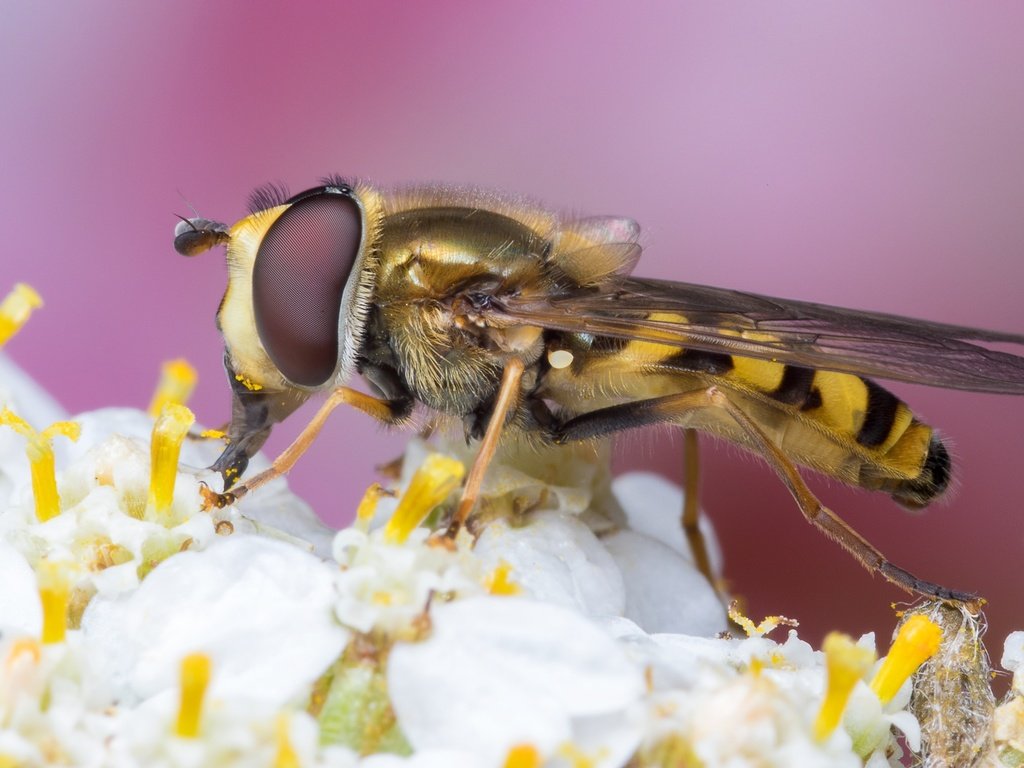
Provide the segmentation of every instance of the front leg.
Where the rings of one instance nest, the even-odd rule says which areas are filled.
[[[204,508],[222,507],[232,504],[250,492],[288,472],[316,438],[331,412],[340,405],[345,404],[352,406],[385,424],[399,424],[407,419],[412,407],[411,401],[393,401],[377,398],[344,386],[335,389],[291,445],[274,460],[270,467],[229,491],[220,495],[208,490],[204,503]]]
[[[525,368],[523,361],[517,358],[512,358],[505,365],[499,389],[480,448],[466,481],[459,505],[445,535],[448,540],[454,540],[472,510],[478,496],[487,469],[494,455],[508,415],[518,401],[520,386]]]

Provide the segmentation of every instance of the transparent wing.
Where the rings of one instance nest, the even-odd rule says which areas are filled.
[[[583,289],[547,297],[499,296],[490,309],[496,320],[511,324],[540,326],[556,330],[653,342],[682,347],[728,353],[808,367],[956,389],[1024,395],[1024,357],[985,347],[977,342],[1024,345],[1024,336],[911,319],[887,314],[858,311],[805,302],[779,299],[712,287],[647,279],[625,278],[604,289]]]

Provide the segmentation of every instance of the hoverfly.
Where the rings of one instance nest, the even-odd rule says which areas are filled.
[[[440,186],[385,192],[368,184],[331,178],[291,198],[274,187],[258,190],[250,199],[250,215],[231,226],[200,218],[184,219],[175,230],[175,250],[190,256],[226,244],[230,280],[217,315],[233,397],[228,446],[214,465],[226,482],[216,503],[227,503],[289,468],[314,438],[332,408],[347,402],[386,424],[406,423],[416,404],[462,420],[468,437],[482,442],[447,534],[454,535],[473,508],[487,465],[504,431],[552,444],[594,439],[641,425],[664,423],[715,434],[763,456],[786,483],[806,518],[869,569],[912,593],[961,601],[972,597],[916,578],[895,565],[816,499],[795,468],[802,465],[851,485],[887,493],[904,507],[922,508],[946,491],[952,470],[948,451],[933,429],[869,376],[992,393],[1024,394],[1024,357],[987,349],[977,342],[1024,343],[1024,337],[695,285],[631,277],[640,253],[638,225],[626,218],[568,218],[518,198]],[[312,422],[268,471],[229,491],[276,424],[318,391],[331,394]],[[374,396],[347,387],[355,373],[366,379]]]

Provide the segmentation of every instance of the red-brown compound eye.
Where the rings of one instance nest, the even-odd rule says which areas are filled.
[[[362,224],[359,207],[349,195],[327,190],[298,200],[279,216],[266,233],[256,255],[253,272],[253,305],[258,335],[271,360],[289,381],[300,386],[316,387],[325,384],[334,373],[338,360],[340,323],[339,314],[343,293],[360,246]]]

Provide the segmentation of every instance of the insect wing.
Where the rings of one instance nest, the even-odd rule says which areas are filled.
[[[769,297],[706,286],[647,279],[623,279],[600,290],[583,290],[546,297],[501,297],[499,313],[504,323],[539,326],[555,330],[629,339],[782,362],[793,365],[956,389],[1009,394],[1024,394],[1024,357],[988,348],[974,342],[1024,344],[1024,336]]]

